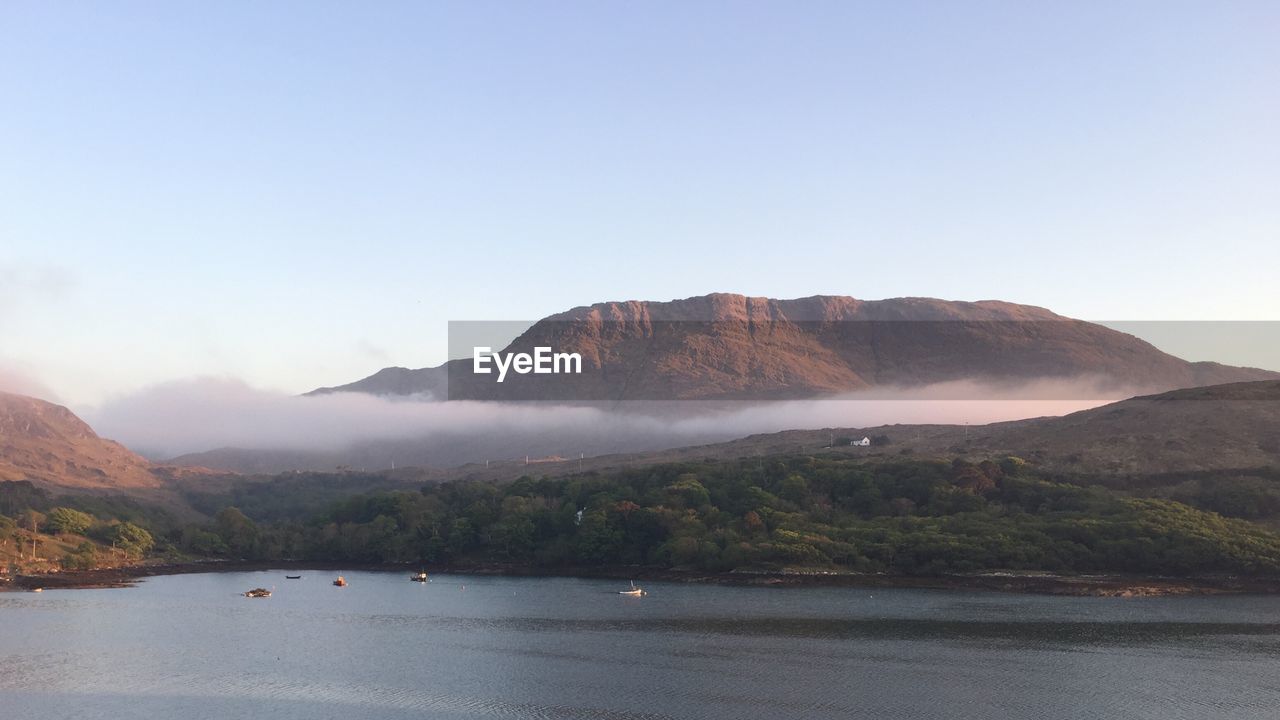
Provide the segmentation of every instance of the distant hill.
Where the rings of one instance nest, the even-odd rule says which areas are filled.
[[[960,380],[1023,381],[1049,378],[1090,378],[1110,386],[1148,392],[1242,381],[1280,379],[1280,373],[1178,359],[1133,336],[1036,307],[998,301],[958,302],[916,297],[869,301],[839,296],[819,296],[789,300],[716,294],[666,302],[609,302],[576,308],[541,320],[507,346],[503,352],[530,352],[539,345],[583,356],[582,376],[509,375],[503,384],[472,374],[469,360],[457,360],[429,369],[387,368],[352,384],[316,389],[313,393],[360,392],[384,395],[430,394],[440,399],[623,401],[627,400],[759,400],[800,398],[879,387],[915,387]]]
[[[938,457],[1015,455],[1029,460],[1046,470],[1061,474],[1119,478],[1206,473],[1252,472],[1264,468],[1280,473],[1280,381],[1260,381],[1183,389],[1133,398],[1066,415],[974,426],[938,425],[905,425],[789,431],[756,435],[721,443],[630,455],[594,458],[597,468],[701,459],[765,457],[773,454],[831,452],[868,456],[909,454],[916,457]],[[848,440],[868,436],[878,440],[869,448],[849,447]]]
[[[146,460],[116,442],[101,438],[85,423],[67,408],[31,397],[0,392],[0,480],[29,480],[39,485],[73,489],[118,490],[158,487],[161,483]]]
[[[1107,475],[1181,473],[1272,467],[1280,469],[1280,381],[1264,381],[1193,388],[1134,398],[1060,417],[993,425],[960,438],[959,447],[1003,449],[1037,459],[1042,465],[1058,470]]]

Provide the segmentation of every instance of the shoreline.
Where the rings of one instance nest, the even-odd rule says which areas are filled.
[[[732,586],[793,588],[814,587],[851,587],[960,590],[1084,597],[1150,597],[1179,595],[1280,594],[1280,578],[1246,577],[1204,577],[1186,578],[1108,575],[1068,576],[1043,573],[990,572],[981,574],[934,576],[871,575],[832,571],[739,571],[718,573],[634,566],[545,568],[500,564],[439,565],[428,570],[434,574],[523,577],[563,577],[714,584]],[[13,576],[0,584],[0,592],[55,589],[126,588],[147,577],[195,573],[279,570],[405,572],[417,569],[415,564],[332,563],[283,561],[272,562],[211,560],[153,564]]]

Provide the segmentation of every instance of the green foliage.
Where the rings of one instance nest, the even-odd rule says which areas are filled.
[[[1169,501],[1131,498],[1112,490],[1045,481],[1035,476],[1024,461],[1012,457],[941,462],[900,457],[869,463],[859,458],[786,456],[758,459],[664,465],[555,479],[522,478],[506,485],[467,480],[423,487],[420,492],[384,491],[348,496],[316,511],[258,523],[236,508],[221,508],[213,525],[187,527],[172,538],[187,553],[237,558],[377,562],[450,563],[502,562],[556,567],[643,564],[714,571],[800,567],[908,574],[960,573],[995,569],[1168,574],[1280,572],[1280,536],[1262,527]],[[1247,484],[1220,489],[1220,504],[1244,506],[1266,488]],[[266,495],[256,495],[258,507],[281,508]]]
[[[252,556],[258,540],[258,529],[254,522],[238,509],[234,507],[226,507],[216,517],[216,533],[232,557],[245,558]]]
[[[1258,477],[1231,477],[1208,479],[1201,482],[1198,491],[1188,497],[1178,498],[1226,516],[1249,519],[1265,518],[1280,513],[1280,485],[1274,481]]]
[[[65,554],[60,562],[64,570],[86,570],[96,567],[98,560],[97,546],[91,542],[85,541],[79,545],[75,551]]]
[[[197,556],[208,557],[226,557],[229,553],[228,548],[221,536],[214,532],[197,526],[188,526],[181,531],[178,545],[183,551]]]
[[[46,529],[47,514],[33,509],[28,509],[21,513],[17,518],[19,527],[26,530],[38,531]]]
[[[51,532],[57,533],[84,534],[92,525],[95,519],[90,515],[80,511],[65,507],[54,507],[48,514],[46,522],[47,529]]]
[[[178,531],[183,523],[176,518],[172,512],[162,507],[146,503],[131,497],[120,495],[64,495],[56,499],[57,504],[85,513],[105,522],[119,521],[132,523],[147,528],[154,533],[168,533]]]
[[[142,557],[154,547],[154,539],[148,531],[130,522],[121,522],[112,527],[110,536],[115,546],[131,556]]]

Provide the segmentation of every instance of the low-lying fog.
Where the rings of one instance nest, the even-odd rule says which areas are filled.
[[[610,407],[468,402],[435,402],[423,397],[386,398],[353,393],[300,397],[256,389],[236,380],[204,378],[158,385],[81,413],[98,432],[158,460],[223,448],[276,452],[276,460],[258,469],[285,469],[291,466],[331,467],[335,461],[361,465],[393,462],[441,466],[515,458],[531,453],[571,456],[670,448],[783,430],[873,426],[900,423],[975,424],[1073,412],[1134,394],[1111,389],[1103,393],[1096,382],[1055,380],[1000,387],[973,382],[960,382],[909,389],[880,389],[825,399],[749,403],[631,402]]]

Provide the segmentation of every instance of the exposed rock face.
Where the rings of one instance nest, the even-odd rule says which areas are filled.
[[[1034,307],[997,301],[955,302],[918,297],[865,302],[851,297],[823,296],[786,300],[715,294],[668,302],[611,302],[576,308],[541,320],[510,344],[503,352],[530,352],[539,345],[582,355],[583,372],[581,376],[510,375],[502,385],[471,372],[471,361],[459,360],[426,369],[387,368],[362,381],[314,392],[350,391],[386,395],[430,394],[440,399],[539,400],[755,400],[800,398],[879,387],[915,387],[958,380],[1015,381],[1088,377],[1111,386],[1150,392],[1212,384],[1280,378],[1280,373],[1180,360],[1131,335]]]
[[[0,480],[30,480],[40,485],[86,489],[121,489],[157,487],[162,483],[152,472],[147,461],[119,444],[99,437],[91,428],[67,408],[30,397],[0,393]]]

